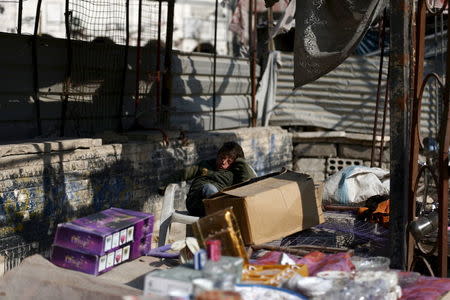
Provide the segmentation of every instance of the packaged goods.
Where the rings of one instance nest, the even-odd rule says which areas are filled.
[[[151,214],[117,208],[111,208],[101,212],[58,225],[52,249],[51,261],[55,264],[59,266],[83,272],[96,275],[109,271],[113,267],[123,262],[137,258],[150,252],[151,246],[154,216]]]

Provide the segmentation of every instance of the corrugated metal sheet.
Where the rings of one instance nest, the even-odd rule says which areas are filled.
[[[282,53],[282,60],[283,64],[279,74],[277,90],[276,107],[270,121],[270,125],[297,126],[310,126],[333,130],[372,134],[375,115],[376,98],[379,64],[379,57],[350,57],[334,70],[315,81],[293,91],[293,55],[288,53]],[[429,91],[427,90],[422,111],[422,126],[421,131],[426,134],[435,129],[436,102],[430,103]],[[387,59],[386,57],[383,72],[383,78],[386,78],[387,70]],[[383,101],[385,90],[385,81],[382,85],[381,97]],[[379,130],[381,127],[382,111],[381,107],[379,117]],[[389,134],[389,117],[388,115],[386,133]]]

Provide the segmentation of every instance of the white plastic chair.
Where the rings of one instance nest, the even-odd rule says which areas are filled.
[[[165,190],[160,219],[159,235],[158,248],[166,244],[171,225],[174,221],[176,223],[187,224],[191,224],[197,221],[199,218],[195,216],[190,216],[187,211],[175,211],[174,206],[175,194],[177,189],[184,189],[186,186],[186,182],[179,183],[172,183],[167,186]]]

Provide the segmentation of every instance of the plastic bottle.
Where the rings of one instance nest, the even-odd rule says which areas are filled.
[[[209,240],[206,242],[207,250],[207,255],[208,259],[203,269],[203,277],[208,279],[212,281],[214,289],[225,290],[234,290],[234,285],[236,282],[236,277],[234,267],[231,263],[221,260],[221,244],[220,240]]]

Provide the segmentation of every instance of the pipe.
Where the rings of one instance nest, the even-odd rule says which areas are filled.
[[[408,223],[409,223],[415,220],[415,200],[414,191],[415,181],[419,179],[417,178],[418,172],[418,159],[420,139],[419,129],[420,125],[420,115],[422,103],[422,98],[420,95],[419,97],[421,84],[423,79],[424,63],[425,39],[426,13],[426,8],[425,4],[426,0],[420,0],[418,4],[415,33],[415,46],[416,52],[414,70],[414,93],[412,109],[411,128],[411,138],[409,164],[410,168],[408,189],[409,187]],[[409,268],[413,262],[414,246],[413,237],[407,233],[408,237],[407,248],[407,267]]]
[[[250,63],[251,70],[250,68],[251,81],[251,126],[256,128],[256,119],[257,115],[256,106],[256,25],[255,27],[256,21],[256,0],[249,0],[249,45]]]
[[[443,115],[439,132],[440,139],[439,150],[439,159],[438,163],[439,171],[438,194],[439,204],[438,211],[439,215],[438,240],[438,252],[439,274],[440,277],[447,277],[448,257],[448,210],[449,166],[448,168],[449,160],[449,155],[448,151],[450,143],[450,111],[449,107],[450,91],[450,55],[447,50],[447,65],[445,87],[443,102]],[[450,26],[450,17],[448,20],[448,26]],[[448,37],[447,43],[448,45],[449,39]]]
[[[218,13],[218,0],[215,0],[215,7],[214,28],[214,38],[213,69],[213,130],[216,130],[216,78],[217,50],[217,33]]]
[[[163,79],[162,94],[161,104],[162,108],[162,115],[161,120],[164,127],[169,127],[170,116],[169,115],[169,109],[171,105],[172,90],[172,60],[173,28],[174,4],[175,0],[168,0],[167,21],[166,41],[164,61]]]
[[[380,101],[381,85],[383,70],[384,54],[385,48],[384,44],[385,30],[385,23],[384,21],[386,13],[386,9],[385,7],[383,14],[380,24],[381,30],[379,36],[379,45],[381,49],[379,68],[378,81],[376,100],[375,116],[374,120],[373,135],[372,143],[371,158],[371,162],[370,166],[374,168],[374,162],[376,139],[377,133],[379,105]]]
[[[137,117],[137,113],[139,102],[140,104],[139,87],[140,83],[141,51],[141,38],[142,16],[142,0],[139,0],[138,5],[138,34],[137,38],[136,57],[136,71],[135,92],[135,118]]]
[[[382,164],[382,160],[384,151],[384,149],[385,132],[386,126],[387,113],[387,109],[389,102],[389,92],[388,94],[389,86],[389,69],[388,72],[386,80],[386,86],[384,102],[383,119],[381,136],[380,147],[379,165],[381,168]]]
[[[126,36],[123,63],[122,79],[122,83],[120,95],[120,108],[119,127],[119,131],[122,132],[123,130],[123,124],[122,119],[124,115],[124,110],[123,112],[124,107],[125,87],[126,75],[128,62],[129,44],[129,0],[126,0]]]
[[[17,33],[20,34],[22,33],[22,21],[23,5],[23,0],[19,0],[18,7],[18,22]]]
[[[411,2],[407,0],[390,0],[390,45],[389,72],[390,118],[390,156],[391,160],[390,169],[391,178],[390,183],[390,251],[391,267],[399,269],[406,270],[406,228],[408,221],[408,217],[409,150],[408,103],[410,96],[410,58],[411,48],[409,36],[410,36],[410,30]]]
[[[39,25],[40,15],[42,0],[38,0],[36,10],[34,29],[34,32],[32,38],[32,55],[33,77],[33,96],[35,104],[36,110],[36,117],[38,136],[42,135],[42,129],[40,115],[40,101],[39,97],[38,74],[38,70],[37,65],[38,61],[37,54],[37,37]]]
[[[156,82],[156,111],[159,116],[160,111],[161,99],[161,48],[161,34],[162,12],[162,0],[159,0],[158,7],[158,20],[157,47],[157,61]]]
[[[64,136],[65,132],[66,114],[68,103],[70,84],[71,86],[72,54],[73,56],[71,40],[70,23],[69,19],[72,13],[69,10],[69,0],[65,0],[65,25],[66,33],[67,61],[65,80],[64,87],[63,85],[64,91],[64,97],[62,101],[61,116],[60,132],[60,136]]]

